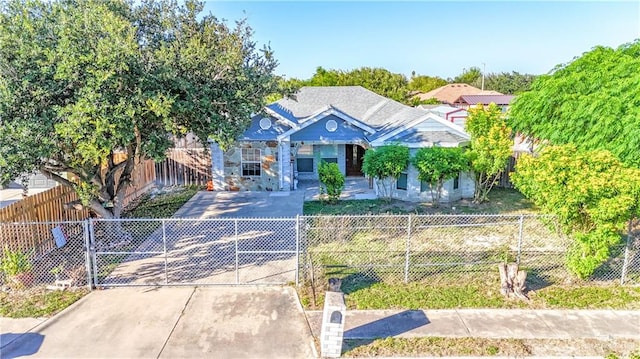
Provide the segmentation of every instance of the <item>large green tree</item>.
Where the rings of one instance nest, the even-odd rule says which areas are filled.
[[[582,151],[572,144],[561,146],[547,146],[537,156],[525,155],[519,158],[516,168],[516,172],[512,174],[512,181],[519,190],[545,212],[557,215],[565,231],[574,239],[574,245],[568,258],[568,266],[577,275],[583,278],[589,276],[609,257],[611,246],[620,242],[620,236],[632,219],[640,214],[640,169],[626,167],[607,150]]]
[[[408,82],[405,76],[401,74],[393,73],[385,69],[365,67],[360,68],[349,71],[335,70],[327,70],[322,67],[318,67],[314,75],[309,80],[304,81],[304,85],[311,86],[361,86],[381,95],[395,100],[401,102],[406,102],[408,94]]]
[[[640,39],[615,49],[599,46],[571,62],[557,67],[549,74],[540,76],[533,82],[531,90],[518,96],[511,107],[509,122],[514,129],[539,140],[545,140],[553,144],[573,144],[579,149],[587,150],[598,149],[609,150],[626,164],[640,168]]]
[[[447,81],[445,79],[435,76],[417,75],[413,74],[408,84],[408,89],[411,91],[428,92],[435,89],[447,84]]]
[[[278,88],[273,72],[277,64],[268,48],[258,49],[251,39],[252,31],[243,21],[231,28],[211,15],[202,15],[203,3],[188,0],[181,7],[172,1],[145,1],[134,6],[127,2],[95,0],[27,1],[14,0],[3,2],[0,9],[0,175],[5,181],[23,173],[37,170],[65,185],[75,188],[82,200],[76,207],[85,206],[104,218],[120,217],[122,202],[134,168],[142,158],[161,158],[172,144],[171,137],[193,132],[204,143],[210,138],[225,146],[232,142],[245,127],[252,113],[260,109],[266,96]],[[114,161],[114,152],[126,152],[126,160]],[[62,172],[74,175],[63,177]]]
[[[499,107],[492,103],[488,107],[478,106],[469,110],[469,115],[464,127],[471,136],[471,145],[467,153],[473,171],[475,175],[475,185],[474,202],[481,202],[486,201],[491,190],[504,170],[512,153],[513,141],[511,137],[511,132]]]
[[[492,73],[485,74],[484,85],[484,90],[493,90],[505,94],[512,94],[516,95],[529,90],[536,76],[529,74],[521,74],[515,71],[510,72]],[[478,77],[471,85],[481,89],[482,86],[482,77]]]
[[[472,84],[482,77],[482,70],[478,67],[471,67],[468,69],[463,69],[462,73],[457,76],[449,81],[453,83],[461,83]]]

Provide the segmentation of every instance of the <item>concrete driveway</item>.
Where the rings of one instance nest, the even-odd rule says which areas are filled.
[[[243,218],[258,217],[277,218],[286,217],[291,218],[302,214],[303,204],[305,195],[304,191],[278,192],[259,192],[255,191],[241,192],[211,192],[203,191],[198,193],[193,197],[174,214],[173,218]]]
[[[224,287],[206,287],[202,288],[184,287],[160,288],[123,288],[92,292],[86,297],[58,315],[37,325],[26,333],[3,333],[11,326],[10,319],[2,319],[2,339],[1,358],[14,358],[27,355],[45,358],[312,358],[316,355],[310,330],[293,289],[288,287]]]

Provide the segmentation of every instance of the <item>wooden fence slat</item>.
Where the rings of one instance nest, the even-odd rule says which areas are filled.
[[[211,178],[211,161],[209,152],[202,148],[175,148],[168,151],[166,159],[161,162],[156,163],[155,169],[156,171],[156,181],[164,186],[187,185],[205,185]]]
[[[85,209],[80,211],[73,209],[65,210],[63,206],[67,203],[80,199],[72,188],[59,185],[44,192],[25,198],[0,209],[0,253],[7,246],[12,249],[25,250],[33,249],[38,253],[45,253],[53,248],[54,244],[51,232],[52,225],[45,224],[37,225],[10,225],[6,223],[23,222],[59,222],[84,220],[89,217],[89,211]],[[136,167],[132,175],[133,181],[132,185],[127,189],[124,203],[127,205],[153,187],[155,180],[155,166],[153,160],[148,160]]]

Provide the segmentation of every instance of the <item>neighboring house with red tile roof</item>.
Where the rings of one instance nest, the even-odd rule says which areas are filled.
[[[442,103],[451,105],[463,95],[501,95],[503,94],[496,91],[486,90],[482,90],[470,85],[463,83],[454,83],[452,84],[448,84],[433,90],[426,93],[421,93],[414,96],[422,101],[433,99],[435,99]]]

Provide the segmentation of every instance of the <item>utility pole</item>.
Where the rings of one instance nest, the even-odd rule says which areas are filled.
[[[485,76],[486,66],[486,65],[483,61],[482,65],[483,63],[482,79],[481,90],[484,91]]]

